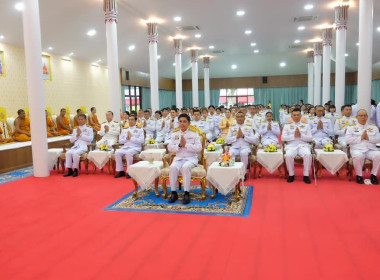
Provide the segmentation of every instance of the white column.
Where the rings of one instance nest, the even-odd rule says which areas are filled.
[[[197,107],[199,106],[198,97],[198,50],[194,49],[191,50],[192,71],[192,96],[193,106],[191,107]]]
[[[180,38],[174,38],[173,41],[174,41],[175,51],[175,67],[176,87],[176,107],[179,108],[183,108],[182,86],[182,39]]]
[[[147,22],[148,33],[149,43],[149,47],[150,69],[150,77],[151,99],[151,105],[153,113],[159,109],[159,91],[158,68],[157,47],[158,37],[157,26],[157,22]]]
[[[41,33],[40,28],[39,5],[38,0],[24,0],[23,21],[24,43],[25,49],[26,67],[27,81],[28,97],[29,111],[31,123],[32,150],[32,154],[34,173],[34,177],[48,177],[50,174],[48,166],[48,152],[45,107],[45,97],[42,72],[42,62]]]
[[[204,73],[204,89],[205,107],[211,106],[210,105],[210,78],[209,73],[210,57],[203,57]],[[215,106],[219,104],[211,104]]]
[[[314,105],[321,105],[321,79],[322,59],[322,48],[323,50],[322,42],[319,42],[314,44]]]
[[[348,16],[348,11],[349,5],[341,5],[336,7],[335,8],[335,12],[336,34],[336,56],[335,79],[335,105],[338,112],[345,103],[345,63],[346,41],[347,22]]]
[[[107,50],[108,74],[109,91],[110,109],[114,114],[114,121],[120,121],[121,103],[121,87],[120,72],[118,62],[118,53],[117,30],[117,9],[116,0],[104,0],[103,4],[103,8],[105,15]]]
[[[314,98],[313,100],[314,92],[314,51],[309,51],[307,52],[308,64],[308,98],[307,103],[314,105]]]
[[[331,55],[332,35],[332,27],[323,29],[322,35],[323,41],[323,78],[322,105],[326,104],[330,99],[330,87],[331,83],[330,79],[331,75]]]
[[[357,100],[359,109],[366,109],[368,113],[370,112],[371,104],[372,69],[373,39],[373,0],[359,0],[359,43],[358,66],[358,95]]]

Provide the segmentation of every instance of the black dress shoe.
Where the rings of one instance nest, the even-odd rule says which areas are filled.
[[[123,177],[125,176],[125,172],[124,171],[120,171],[117,175],[114,176],[114,178],[118,178]]]
[[[374,185],[378,185],[379,183],[377,178],[376,175],[371,174],[371,179],[370,179],[372,184]]]
[[[244,179],[244,183],[247,179],[247,174],[245,174]]]
[[[311,182],[310,178],[308,177],[310,176],[304,176],[304,179],[303,179],[306,184],[310,184]]]
[[[295,177],[293,176],[289,176],[287,180],[288,183],[292,183],[293,182]]]
[[[359,184],[364,184],[364,180],[362,176],[356,176],[356,182]]]
[[[169,203],[173,203],[178,200],[178,195],[176,191],[172,191],[168,201]]]
[[[72,177],[77,177],[78,175],[78,169],[74,169],[74,171]]]
[[[74,174],[74,173],[72,169],[70,168],[68,168],[68,172],[62,176],[66,177],[71,176]]]
[[[126,176],[127,179],[130,179],[131,177],[128,173]]]
[[[190,202],[190,196],[189,192],[185,191],[183,200],[183,204],[189,204]]]

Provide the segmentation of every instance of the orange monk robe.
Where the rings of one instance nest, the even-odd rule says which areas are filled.
[[[73,127],[75,128],[79,126],[79,124],[77,120],[78,117],[76,115],[73,119],[73,122],[74,126]]]
[[[26,135],[27,134],[19,133],[16,130],[13,136],[14,140],[19,141],[17,142],[22,142],[31,141],[31,137]],[[29,133],[29,135],[31,131],[30,128],[30,121],[29,117],[25,117],[25,119],[20,122],[19,127],[20,129]]]
[[[90,115],[89,118],[91,118],[92,122],[92,124],[89,120],[89,126],[90,126],[97,131],[100,131],[101,127],[101,124],[100,124],[96,115]]]
[[[59,121],[57,119],[57,131],[59,135],[68,135],[72,133],[68,130],[62,127]],[[66,127],[70,127],[70,120],[65,116],[61,118],[63,123]]]
[[[54,130],[55,130],[55,126],[53,120],[52,122],[51,118],[47,117],[46,119],[47,131],[47,137],[52,137],[57,136],[53,134]]]
[[[13,142],[15,141],[11,138],[5,138],[4,140],[4,132],[2,128],[1,127],[0,125],[0,144],[4,144],[12,142]]]

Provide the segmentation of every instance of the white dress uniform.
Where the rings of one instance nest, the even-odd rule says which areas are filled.
[[[346,145],[346,140],[345,136],[346,130],[349,126],[353,126],[357,125],[357,119],[354,117],[349,116],[351,117],[342,116],[342,117],[337,118],[334,125],[334,134],[337,135],[338,135],[338,144],[345,148]]]
[[[154,138],[155,133],[156,129],[156,122],[154,118],[152,117],[148,118],[150,119],[145,119],[144,117],[144,123],[146,123],[146,126],[143,126],[143,128],[146,132],[146,139]]]
[[[77,137],[77,130],[75,127],[69,141],[75,145],[69,149],[66,153],[66,163],[65,163],[67,168],[70,168],[79,169],[80,157],[82,154],[87,152],[87,145],[91,144],[92,141],[94,136],[92,128],[85,125],[81,125],[83,126],[79,126],[81,133],[79,137]]]
[[[117,143],[120,132],[120,126],[118,122],[113,121],[109,122],[105,122],[101,124],[101,128],[99,132],[99,135],[103,138],[96,143],[96,147],[99,148],[100,145],[104,144],[108,146],[111,146]],[[105,132],[105,128],[106,124],[109,128],[108,132]]]
[[[192,122],[191,120],[191,125],[192,125],[199,128],[202,131],[207,135],[208,131],[209,133],[208,123],[205,121],[201,120],[197,121],[193,120]]]
[[[257,122],[256,124],[257,119],[255,119],[255,116],[257,116],[257,114],[253,115],[253,116],[249,114],[245,119],[245,123],[243,124],[250,126],[255,130],[258,130]]]
[[[283,128],[288,122],[291,117],[291,114],[286,112],[284,114],[283,112],[282,119],[280,119],[280,123]]]
[[[220,123],[221,123],[222,117],[219,115],[214,114],[213,116],[214,118],[214,123],[215,129],[214,127],[215,137],[219,137],[219,136],[221,133],[221,131],[219,127]]]
[[[121,148],[116,150],[115,155],[116,167],[116,171],[124,171],[122,159],[124,155],[126,156],[127,168],[133,163],[133,156],[141,151],[141,146],[144,142],[144,134],[143,129],[136,127],[138,126],[134,126],[126,129],[123,129],[119,137],[119,144],[125,144]],[[131,137],[128,141],[127,137],[129,132],[131,133]]]
[[[376,107],[376,123],[379,127],[380,126],[380,101]]]
[[[173,131],[174,130],[179,127],[178,122],[179,121],[177,117],[173,118],[175,119],[171,119],[171,118],[165,121],[164,133],[165,137],[165,143],[169,143],[171,139],[171,135]],[[170,127],[170,124],[173,123],[173,128]]]
[[[257,132],[253,130],[251,126],[245,124],[241,125],[237,124],[230,127],[226,138],[226,142],[231,145],[229,151],[232,157],[235,157],[240,155],[241,161],[244,165],[245,170],[248,165],[248,154],[251,153],[251,144],[259,144],[259,136]],[[245,136],[238,139],[237,136],[239,129],[239,127],[244,135]]]
[[[322,116],[323,117],[317,117],[316,115],[316,117],[309,121],[309,123],[311,130],[313,138],[316,144],[315,148],[321,148],[325,145],[327,144],[331,144],[332,142],[331,138],[329,136],[333,134],[333,130],[332,126],[331,121],[330,119]],[[323,125],[323,129],[317,129],[319,121],[322,121]]]
[[[282,134],[282,141],[286,141],[288,143],[285,147],[286,152],[285,157],[286,165],[290,176],[294,176],[294,158],[298,155],[303,158],[304,167],[303,176],[309,176],[309,172],[311,167],[312,159],[310,148],[310,143],[313,139],[310,127],[306,122],[293,122],[284,126]],[[295,131],[298,126],[301,136],[299,137],[295,137]]]
[[[160,143],[164,142],[165,138],[165,127],[166,126],[162,127],[162,123],[163,123],[166,121],[162,118],[158,119],[157,118],[155,122],[156,128],[156,136],[155,138],[156,142]]]
[[[255,115],[253,118],[254,123],[253,128],[254,129],[256,129],[257,130],[261,121],[262,121],[263,115],[260,113],[256,114]]]
[[[181,173],[183,178],[183,183],[184,191],[190,191],[191,175],[191,169],[198,165],[198,157],[197,153],[202,150],[202,146],[200,138],[198,133],[194,129],[189,127],[184,133],[178,128],[171,134],[171,138],[170,142],[168,146],[168,151],[177,153],[171,165],[170,164],[169,172],[171,191],[176,191],[177,187],[177,182],[179,173]],[[185,147],[179,147],[181,136],[184,136],[186,143]]]
[[[208,115],[208,116],[205,121],[207,122],[208,128],[208,133],[206,135],[207,139],[210,140],[214,139],[217,136],[215,130],[215,120],[214,116]]]
[[[331,121],[332,126],[333,128],[335,124],[335,120],[339,117],[341,116],[339,114],[335,112],[336,113],[334,113],[329,112],[325,114],[325,117],[328,117]]]
[[[365,158],[373,161],[372,167],[371,174],[376,176],[378,172],[380,165],[380,150],[379,152],[375,144],[380,142],[380,136],[379,131],[376,125],[368,123],[364,125],[359,124],[352,126],[348,126],[346,133],[346,141],[350,146],[350,150],[353,161],[354,168],[357,176],[362,176],[362,169],[364,164]],[[366,129],[369,140],[362,140],[361,136]]]
[[[278,146],[277,145],[279,144],[278,139],[278,134],[279,136],[281,132],[280,130],[279,123],[275,121],[271,121],[271,130],[268,130],[268,128],[269,122],[265,121],[260,124],[258,131],[261,136],[261,142],[263,146],[274,145]]]
[[[359,107],[358,109],[358,104],[354,104],[353,106],[352,104],[352,116],[355,116],[355,118],[357,114]]]
[[[377,117],[376,106],[372,105],[371,106],[370,115],[369,122],[374,124],[377,125]]]

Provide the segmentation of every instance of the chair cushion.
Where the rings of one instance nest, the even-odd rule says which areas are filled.
[[[86,160],[87,159],[87,155],[89,154],[85,153],[81,155],[80,160]],[[66,158],[66,154],[64,153],[63,152],[60,156],[61,159],[65,160]]]
[[[197,178],[202,178],[206,176],[206,171],[202,165],[195,166],[197,167],[192,168],[191,172],[191,176]],[[169,168],[165,168],[161,169],[161,176],[168,177],[169,177]]]

